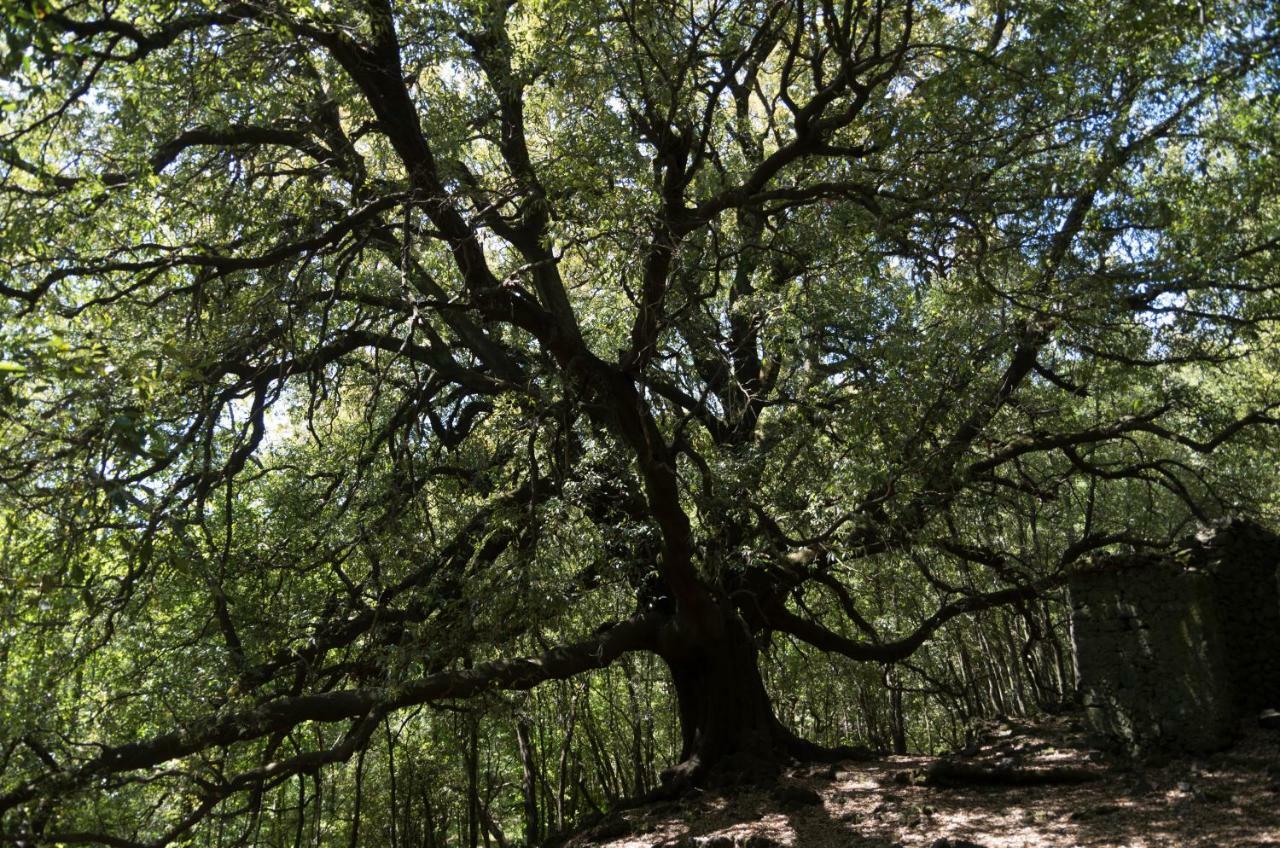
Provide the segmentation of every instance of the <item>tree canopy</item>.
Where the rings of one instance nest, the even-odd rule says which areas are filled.
[[[1163,548],[1198,519],[1276,509],[1274,424],[1280,423],[1280,144],[1280,22],[1272,2],[945,0],[31,0],[6,4],[0,99],[0,839],[163,845],[230,828],[247,844],[266,796],[363,753],[389,716],[487,693],[523,690],[649,655],[666,667],[680,725],[669,788],[711,780],[718,768],[829,754],[778,720],[760,671],[761,652],[782,637],[858,662],[901,663],[963,615],[1040,598],[1074,561],[1109,548]]]

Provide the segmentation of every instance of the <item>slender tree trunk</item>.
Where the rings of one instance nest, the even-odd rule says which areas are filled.
[[[301,848],[303,841],[305,822],[305,815],[307,800],[305,779],[304,775],[298,774],[298,815],[297,826],[295,835],[294,848]]]
[[[468,713],[466,719],[468,736],[467,743],[466,763],[468,788],[467,793],[467,811],[466,827],[468,848],[478,848],[481,830],[478,767],[478,722],[474,713]]]
[[[398,830],[399,810],[397,791],[395,756],[395,741],[391,733],[389,720],[384,720],[384,729],[386,736],[387,759],[389,792],[389,810],[390,842],[391,848],[399,848],[399,834]]]
[[[425,821],[424,834],[427,848],[436,848],[439,842],[437,835],[437,823],[435,819],[434,806],[431,800],[429,787],[421,782],[420,787],[423,806],[423,817]],[[447,818],[439,830],[447,835]]]
[[[894,754],[901,755],[907,753],[905,713],[903,708],[902,687],[899,673],[896,666],[889,670],[887,677],[889,686],[891,718],[892,748]]]
[[[617,777],[607,749],[607,741],[603,741],[596,729],[590,709],[583,712],[582,728],[587,741],[588,752],[592,759],[602,790],[609,801],[617,800],[624,791]]]
[[[570,685],[569,692],[569,706],[566,718],[566,729],[560,753],[557,776],[556,802],[556,826],[558,831],[563,831],[565,824],[565,803],[567,783],[567,770],[577,722],[576,718],[578,703],[576,691]]]
[[[314,833],[313,838],[316,844],[321,844],[322,836],[322,825],[325,815],[323,807],[325,796],[323,792],[322,775],[320,769],[315,769],[313,773],[315,788],[316,813],[314,825]]]
[[[491,809],[492,799],[488,799],[480,808],[480,813],[485,834],[485,846],[491,845],[490,838],[495,842],[498,848],[509,848],[506,836],[500,825],[493,817]]]
[[[358,848],[360,828],[363,791],[363,777],[365,758],[367,748],[361,748],[357,760],[354,782],[353,814],[349,842],[350,848]]]
[[[537,775],[532,742],[530,735],[530,724],[527,718],[521,716],[516,722],[516,733],[523,774],[523,791],[526,845],[534,845],[540,838],[540,833],[537,794]]]
[[[601,807],[592,796],[590,788],[586,783],[585,776],[580,770],[577,775],[577,787],[580,798],[585,801],[594,813],[599,814],[603,813]]]

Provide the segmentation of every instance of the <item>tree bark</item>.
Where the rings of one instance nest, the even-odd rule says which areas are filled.
[[[897,755],[907,754],[906,727],[905,715],[902,698],[902,686],[900,676],[896,666],[892,666],[886,676],[887,682],[889,686],[893,753]]]
[[[760,782],[774,779],[783,765],[799,760],[829,760],[862,756],[866,752],[850,748],[828,749],[797,737],[777,719],[759,669],[757,646],[745,622],[734,610],[715,606],[719,622],[704,622],[698,629],[701,639],[680,640],[680,625],[674,625],[675,633],[664,634],[660,654],[670,669],[677,698],[682,737],[681,762],[664,772],[661,794],[677,793],[696,785]]]
[[[530,721],[522,716],[516,721],[516,732],[522,768],[523,781],[522,786],[524,805],[525,833],[526,843],[533,846],[541,837],[539,822],[537,794],[537,770],[530,731]]]
[[[478,721],[473,712],[466,715],[467,745],[464,757],[467,774],[467,843],[470,848],[477,848],[481,832],[480,811],[478,761]]]

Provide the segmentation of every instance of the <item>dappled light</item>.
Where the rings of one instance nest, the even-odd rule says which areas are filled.
[[[829,774],[802,778],[820,793],[821,803],[788,808],[766,791],[707,795],[675,805],[625,813],[621,819],[587,831],[569,845],[615,848],[769,846],[865,846],[869,848],[947,848],[947,841],[986,848],[1132,848],[1264,846],[1280,842],[1280,814],[1266,768],[1280,759],[1280,739],[1253,731],[1230,752],[1137,769],[1120,768],[1095,782],[1066,786],[940,788],[904,783],[903,774],[926,772],[931,758],[894,756],[876,764],[842,763]],[[996,725],[987,741],[1005,755],[1018,748],[1036,750],[1036,762],[1078,763],[1098,756],[1059,720],[1039,724]],[[631,830],[628,835],[608,839],[610,830]]]
[[[1274,841],[1280,774],[1268,770],[1280,712],[1280,21],[1271,0],[0,0],[0,845],[22,848],[526,848],[575,844],[796,846],[1241,845]]]

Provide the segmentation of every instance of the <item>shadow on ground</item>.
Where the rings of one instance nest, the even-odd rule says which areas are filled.
[[[1073,774],[1083,769],[1097,770],[1098,780],[1065,784],[929,785],[939,760],[925,757],[891,757],[875,762],[798,769],[784,780],[784,788],[702,793],[679,801],[625,811],[571,838],[565,845],[575,848],[754,848],[846,846],[861,848],[1161,848],[1280,848],[1280,733],[1249,728],[1233,749],[1204,757],[1172,760],[1158,766],[1116,762],[1089,748],[1068,718],[1035,724],[993,725],[984,746],[971,757],[950,761],[999,768],[1015,761],[1035,774]]]

